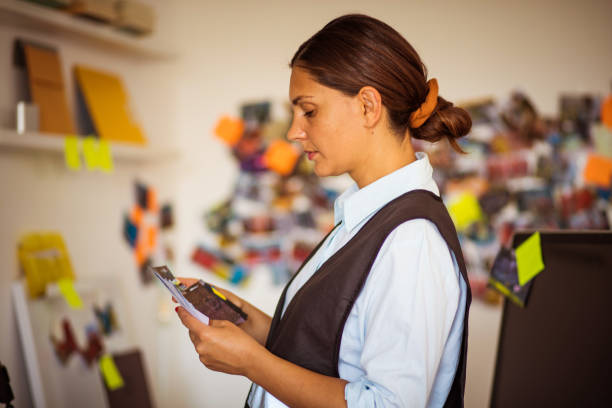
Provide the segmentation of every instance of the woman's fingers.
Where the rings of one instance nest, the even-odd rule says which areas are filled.
[[[210,369],[231,374],[245,374],[250,357],[255,347],[261,347],[258,343],[240,328],[229,321],[221,320],[211,320],[209,325],[204,324],[191,315],[183,307],[177,307],[176,311],[182,323],[189,331],[189,337],[192,342],[201,362]]]
[[[189,332],[189,336],[192,342],[195,346],[197,344],[199,340],[195,332],[194,332],[190,330]]]
[[[226,320],[212,320],[212,318],[209,325],[212,327],[217,327],[221,328],[230,326],[234,325],[234,324]]]
[[[200,280],[196,278],[191,278],[177,277],[178,280],[186,286],[188,286],[188,287],[194,284]]]

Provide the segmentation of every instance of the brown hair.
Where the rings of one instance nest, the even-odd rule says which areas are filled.
[[[403,136],[408,129],[413,138],[435,142],[446,136],[454,150],[462,152],[455,139],[462,137],[471,130],[471,118],[467,112],[441,97],[437,97],[437,105],[432,114],[422,126],[415,128],[410,128],[410,115],[420,107],[428,94],[427,71],[415,49],[394,29],[382,21],[361,14],[349,14],[334,19],[300,46],[290,62],[290,67],[300,67],[309,72],[317,82],[351,96],[356,95],[362,87],[370,85],[377,89],[381,95],[383,105],[386,107],[393,130]]]

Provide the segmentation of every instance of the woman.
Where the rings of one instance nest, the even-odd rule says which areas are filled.
[[[426,81],[426,70],[415,50],[399,33],[381,21],[362,15],[346,15],[330,22],[299,48],[291,62],[290,98],[295,113],[287,138],[301,144],[319,177],[348,173],[355,183],[335,201],[336,226],[306,260],[281,297],[273,318],[228,291],[223,292],[250,316],[247,322],[238,327],[227,321],[214,321],[211,326],[203,325],[181,308],[177,310],[203,363],[212,370],[247,376],[253,383],[246,405],[252,407],[354,407],[463,406],[467,336],[467,318],[471,296],[456,232],[440,199],[427,156],[413,151],[412,137],[434,142],[445,138],[460,151],[455,139],[467,134],[472,124],[468,114],[437,95],[437,80]]]

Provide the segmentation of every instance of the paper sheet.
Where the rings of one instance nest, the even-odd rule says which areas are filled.
[[[517,263],[519,285],[523,286],[541,272],[545,268],[542,257],[540,236],[539,232],[535,232],[525,241],[521,245],[517,247],[515,251]]]
[[[482,219],[482,212],[476,196],[470,193],[464,192],[456,200],[452,201],[448,208],[450,215],[458,230],[462,230],[468,227],[473,223]]]
[[[82,309],[83,305],[82,301],[77,291],[75,290],[72,279],[61,278],[57,282],[57,283],[61,293],[70,307],[74,309]]]
[[[79,152],[78,139],[76,136],[65,136],[64,151],[65,161],[66,165],[70,170],[77,171],[81,169],[81,161]]]
[[[120,388],[124,386],[124,382],[122,377],[120,373],[115,364],[114,360],[110,354],[106,354],[100,358],[99,363],[99,367],[105,382],[108,388],[112,391]]]

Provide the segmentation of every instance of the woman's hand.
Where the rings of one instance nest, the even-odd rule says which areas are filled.
[[[255,339],[259,344],[264,345],[266,341],[270,327],[272,318],[268,315],[230,291],[215,286],[215,289],[222,293],[223,295],[238,307],[244,311],[248,316],[247,320],[238,327],[243,330],[249,335]],[[177,279],[182,283],[188,287],[196,283],[199,279],[191,278],[186,278],[178,277]],[[177,300],[173,298],[175,304]]]
[[[256,360],[255,355],[260,352],[265,350],[257,341],[231,322],[222,320],[211,320],[210,326],[201,322],[190,314],[183,307],[177,307],[176,311],[183,324],[189,331],[189,336],[192,342],[201,362],[209,369],[226,373],[247,376],[252,362]]]
[[[249,315],[247,321],[238,326],[230,322],[221,320],[211,320],[211,325],[204,324],[191,315],[182,307],[175,308],[182,323],[189,331],[189,335],[201,362],[209,369],[230,374],[241,375],[262,386],[287,405],[294,407],[346,407],[344,392],[347,382],[341,379],[322,375],[291,363],[271,353],[263,346],[270,327],[271,317],[229,291],[219,289],[224,295]],[[189,286],[195,283],[198,279],[178,278],[183,284]]]

